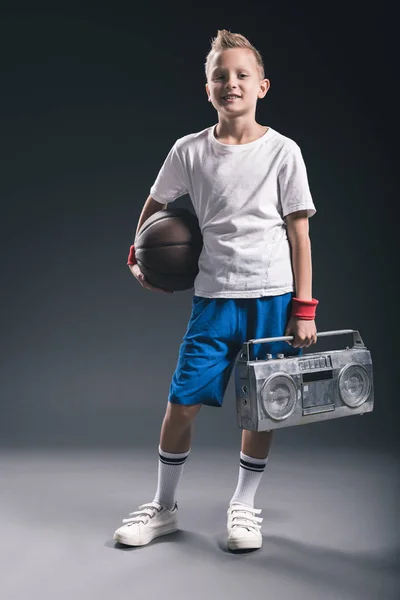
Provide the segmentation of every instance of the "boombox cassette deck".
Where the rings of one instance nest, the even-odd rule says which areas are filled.
[[[370,352],[365,346],[357,330],[348,329],[316,333],[318,337],[346,334],[353,334],[353,346],[340,350],[327,351],[316,353],[304,353],[299,356],[285,356],[279,353],[276,358],[266,354],[265,360],[252,359],[252,348],[254,344],[279,341],[291,341],[294,337],[286,336],[249,340],[243,345],[236,361],[235,370],[235,382],[238,425],[242,429],[258,431],[270,430],[352,415],[359,415],[373,411],[374,399],[372,361]]]

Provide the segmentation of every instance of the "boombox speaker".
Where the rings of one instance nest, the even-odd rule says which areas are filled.
[[[265,359],[252,359],[252,348],[254,344],[269,342],[294,340],[293,336],[253,339],[246,342],[242,347],[235,364],[235,381],[238,424],[241,429],[259,431],[276,429],[330,419],[372,412],[374,403],[372,362],[370,352],[365,346],[358,331],[349,329],[316,333],[318,337],[346,334],[353,334],[353,346],[340,350],[326,351],[319,353],[305,353],[299,356],[267,355]]]

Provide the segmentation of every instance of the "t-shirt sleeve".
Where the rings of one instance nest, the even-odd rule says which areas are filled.
[[[183,162],[177,147],[176,141],[167,156],[161,168],[153,185],[150,190],[150,195],[157,201],[163,204],[167,204],[188,193],[187,176]]]
[[[302,210],[307,210],[308,217],[312,216],[317,212],[310,191],[305,163],[300,149],[298,145],[294,143],[284,157],[279,170],[278,179],[279,195],[283,218],[291,213]]]

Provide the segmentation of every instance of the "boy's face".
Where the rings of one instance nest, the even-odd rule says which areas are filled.
[[[261,79],[260,73],[254,53],[250,50],[241,48],[233,48],[219,52],[215,55],[209,67],[208,78],[206,86],[206,92],[217,111],[224,114],[236,116],[254,111],[258,99],[264,97],[269,89],[270,83],[268,79]],[[237,96],[232,99],[226,98],[230,94]]]

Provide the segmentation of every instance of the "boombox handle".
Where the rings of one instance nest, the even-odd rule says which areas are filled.
[[[294,341],[294,336],[281,336],[277,337],[254,339],[248,340],[243,346],[242,351],[240,355],[241,358],[245,358],[248,362],[250,359],[250,354],[251,346],[258,343],[274,342],[279,341]],[[323,337],[328,336],[348,334],[353,333],[353,347],[366,348],[361,337],[359,331],[351,329],[345,329],[343,330],[338,330],[322,332],[317,332],[317,337]]]

